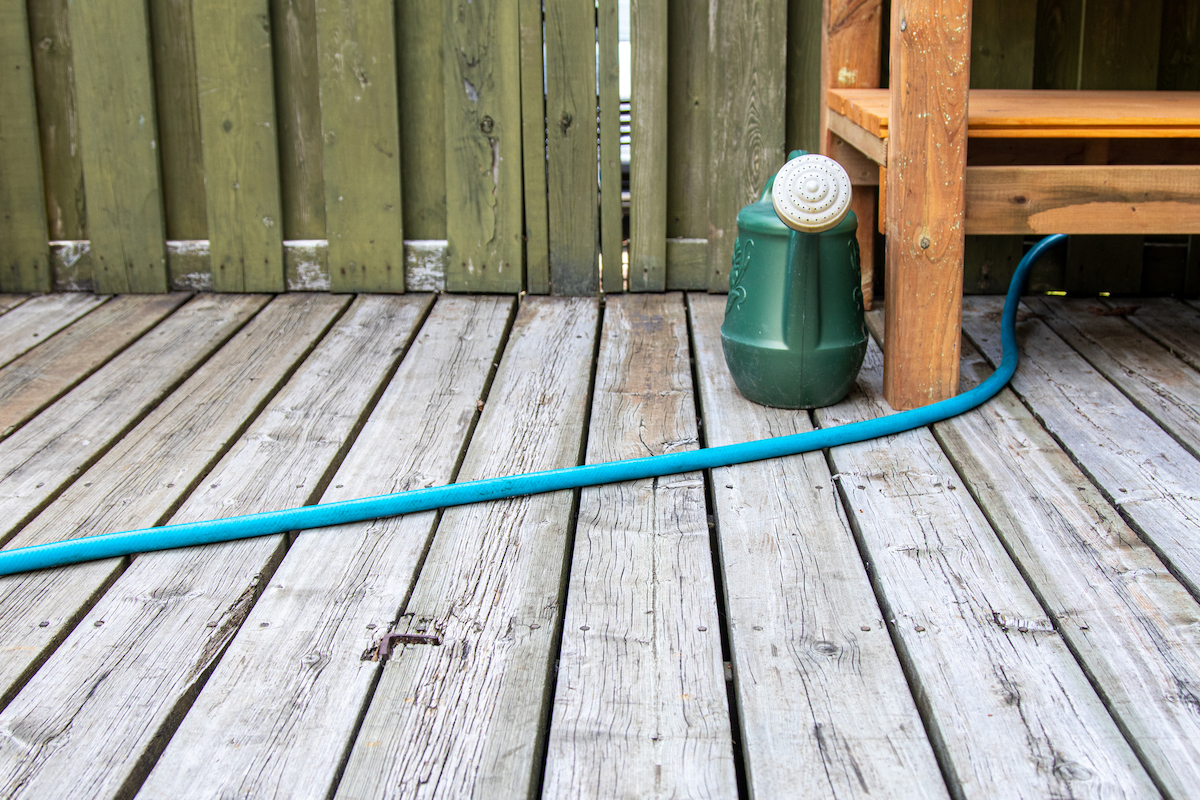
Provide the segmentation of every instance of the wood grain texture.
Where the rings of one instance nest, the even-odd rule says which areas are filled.
[[[542,793],[544,797],[732,797],[737,790],[702,473],[690,473],[584,489],[580,501]],[[699,440],[691,382],[687,326],[681,295],[658,294],[607,299],[585,462],[598,463],[697,448]]]
[[[1190,797],[1200,776],[1200,716],[1178,688],[1200,684],[1200,652],[1197,635],[1200,607],[1145,543],[1139,539],[1012,392],[1007,389],[983,407],[935,426],[935,434],[1059,631],[1085,669],[1156,783],[1172,797]],[[992,372],[989,364],[969,345],[964,346],[963,389],[972,387]]]
[[[413,593],[394,629],[401,634],[429,633],[439,637],[441,645],[413,644],[396,649],[386,664],[338,788],[338,797],[425,796],[519,797],[534,794],[541,763],[540,738],[552,695],[553,654],[556,649],[574,493],[564,491],[445,510]],[[574,465],[581,456],[597,315],[594,299],[526,298],[523,303],[457,481]]]
[[[0,293],[0,316],[23,304],[27,299],[32,299],[32,295],[26,294],[12,294]]]
[[[267,0],[214,0],[193,5],[194,27],[204,164],[207,190],[207,211],[214,290],[227,292],[279,292],[285,289],[282,240],[283,233],[272,59],[272,35]]]
[[[824,37],[824,3],[810,2],[803,0],[788,0],[787,25],[786,112],[785,150],[801,149],[811,152],[821,152],[821,116],[825,107],[821,80],[812,80],[812,76],[822,74],[822,44]]]
[[[703,238],[669,238],[666,243],[667,263],[667,290],[702,290],[708,287],[708,255],[707,240]]]
[[[668,16],[667,5],[659,0],[631,0],[630,13],[632,65],[631,114],[631,180],[629,287],[631,291],[663,291],[666,285],[667,169]]]
[[[192,0],[150,0],[148,4],[154,60],[155,96],[158,111],[165,228],[167,239],[184,240],[208,238],[205,177],[202,150],[193,25]]]
[[[125,787],[138,786],[266,584],[286,548],[286,536],[277,535],[246,541],[142,555],[123,573],[0,718],[0,730],[26,732],[20,746],[0,748],[0,768],[11,796],[112,796]],[[191,495],[170,521],[176,523],[314,503],[432,299],[427,296],[399,302],[387,297],[360,297],[204,481],[205,487]],[[246,386],[240,394],[270,395],[278,379],[349,299],[312,295],[302,301],[292,294],[292,316],[305,319],[269,318],[278,300],[251,324],[273,327],[287,344],[261,346],[255,356],[259,387]],[[232,424],[253,417],[252,408],[228,412]],[[195,423],[205,412],[180,406],[173,414],[182,420],[189,410]],[[238,370],[226,364],[221,373],[236,386]],[[154,519],[143,505],[135,519]],[[72,737],[52,735],[70,725]]]
[[[317,0],[317,19],[327,232],[332,292],[404,292],[402,208],[394,3],[390,0]]]
[[[622,189],[623,185],[620,134],[620,101],[619,12],[617,0],[600,0],[597,9],[597,33],[599,52],[598,65],[599,75],[600,219],[601,285],[604,293],[617,293],[623,291],[625,282],[623,252],[624,229]]]
[[[1200,370],[1200,315],[1194,306],[1167,298],[1139,298],[1137,308],[1125,315],[1126,319],[1137,328],[1153,338],[1195,369]]]
[[[517,4],[500,0],[480,0],[470,3],[444,2],[443,32],[446,164],[447,238],[449,242],[446,289],[453,291],[519,292],[523,285],[523,222],[520,28]]]
[[[898,0],[892,4],[891,95],[886,196],[886,318],[888,346],[885,355],[884,395],[895,409],[916,407],[953,396],[957,392],[964,237],[963,226],[971,20],[968,0],[940,0],[932,3]],[[930,151],[939,153],[936,159],[927,158]]]
[[[1085,675],[928,429],[919,429],[894,436],[831,449],[829,459],[840,475],[839,486],[922,713],[954,795],[962,797],[1044,797],[1056,794],[1125,797],[1153,796],[1155,788]],[[871,342],[856,390],[841,404],[814,412],[822,428],[891,413],[882,396],[881,351]]]
[[[82,151],[95,288],[99,293],[167,292],[165,232],[159,162],[157,124],[146,0],[68,0],[69,22],[72,33]]]
[[[189,297],[182,293],[149,296],[129,295],[117,297],[50,337],[35,349],[15,359],[0,370],[0,438],[3,438],[104,364],[181,305]]]
[[[594,7],[564,0],[551,0],[545,7],[546,87],[548,157],[548,192],[551,293],[558,295],[595,295],[598,285],[597,263],[599,226],[597,208],[597,76],[596,72]]]
[[[328,798],[382,665],[361,655],[375,651],[406,597],[438,517],[432,512],[300,533],[254,607],[240,612],[249,615],[141,792],[143,797],[209,797],[222,791],[301,798]],[[437,303],[321,499],[333,501],[449,482],[477,414],[476,406],[493,367],[513,306],[510,298],[464,298],[443,296]],[[368,361],[390,363],[398,354],[396,336],[362,337],[347,325],[340,335],[357,341]],[[246,439],[246,453],[270,472],[287,451],[262,438]],[[290,401],[277,406],[278,423],[291,431],[299,425],[321,440],[321,431],[300,422]],[[362,323],[370,333],[381,303],[387,303],[394,318],[402,300],[380,298],[365,305]],[[230,568],[232,554],[215,554],[203,571],[208,581]],[[329,391],[311,388],[323,408],[338,405]],[[237,481],[197,496],[227,497]],[[344,377],[346,390],[354,393],[357,383],[349,370]],[[307,492],[321,483],[305,480]]]
[[[4,54],[0,67],[5,77],[0,86],[0,100],[5,111],[0,116],[0,222],[0,291],[49,291],[52,278],[50,273],[46,214],[32,53],[25,0],[4,0],[0,5],[0,51]]]
[[[395,4],[400,130],[400,161],[403,198],[403,230],[408,238],[418,240],[444,240],[446,236],[446,153],[443,45],[443,13],[439,4],[407,0]]]
[[[1200,13],[1200,7],[1185,0],[1162,0],[1163,12],[1158,57],[1158,76],[1157,89],[1162,90],[1195,90],[1200,87]]]
[[[271,19],[275,87],[276,123],[278,128],[279,170],[283,232],[284,240],[326,239],[326,226],[319,89],[319,64],[317,40],[316,0],[269,0]]]
[[[705,239],[708,235],[707,196],[708,111],[709,99],[707,66],[708,50],[708,9],[700,3],[668,3],[668,24],[667,161],[667,236],[673,238]],[[668,288],[685,288],[673,283],[668,251]]]
[[[736,229],[736,215],[743,206],[757,199],[767,179],[784,163],[786,50],[787,10],[786,0],[753,0],[743,3],[720,3],[709,7],[708,89],[710,98],[708,125],[708,231],[710,276],[709,291],[727,293]]]
[[[740,726],[739,732],[750,791],[754,797],[947,797],[944,784],[850,529],[823,455],[811,453],[713,470],[712,485]],[[725,366],[718,332],[724,313],[724,298],[692,294],[689,299],[707,446],[715,446],[811,430],[807,412],[771,409],[741,398]]]
[[[0,317],[0,365],[5,365],[45,341],[56,332],[105,302],[108,298],[76,293],[46,295],[33,298]]]
[[[28,19],[34,71],[47,225],[50,239],[87,239],[86,210],[73,52],[68,20],[68,0],[35,0],[27,3]]]
[[[32,514],[41,509],[193,372],[212,353],[265,304],[268,298],[247,296],[225,298],[208,295],[194,299],[0,444],[0,511],[0,540],[8,541]]]
[[[1194,489],[1200,482],[1200,462],[1103,377],[1040,319],[1018,321],[1018,341],[1022,355],[1021,367],[1011,385],[1090,478],[1195,596],[1200,593],[1200,554],[1193,544],[1200,528],[1200,501]],[[964,328],[973,342],[991,361],[998,356],[999,343],[992,317],[999,315],[999,298],[975,297],[965,307]]]

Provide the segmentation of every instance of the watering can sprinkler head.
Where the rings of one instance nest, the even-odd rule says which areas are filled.
[[[849,176],[841,165],[832,159],[819,154],[804,154],[788,160],[775,176],[771,193],[773,206],[780,219],[791,229],[804,233],[818,233],[832,229],[842,222],[850,210],[851,189]]]

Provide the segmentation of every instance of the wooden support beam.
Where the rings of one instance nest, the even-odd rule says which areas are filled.
[[[886,203],[887,227],[886,319],[888,344],[885,356],[884,395],[895,409],[913,408],[953,396],[958,390],[964,233],[963,226],[971,20],[969,0],[896,0],[892,5],[891,100]]]

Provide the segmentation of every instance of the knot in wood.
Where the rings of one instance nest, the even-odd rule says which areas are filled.
[[[494,131],[494,120],[489,116],[484,116],[480,123],[480,131],[489,135]]]

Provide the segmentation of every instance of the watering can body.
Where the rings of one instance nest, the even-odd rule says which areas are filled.
[[[851,210],[833,228],[814,234],[789,228],[777,214],[771,198],[772,178],[759,201],[744,207],[737,216],[738,236],[735,243],[725,318],[721,331],[725,358],[739,391],[748,399],[766,405],[787,408],[812,408],[835,404],[848,394],[862,365],[867,347],[856,218]]]

